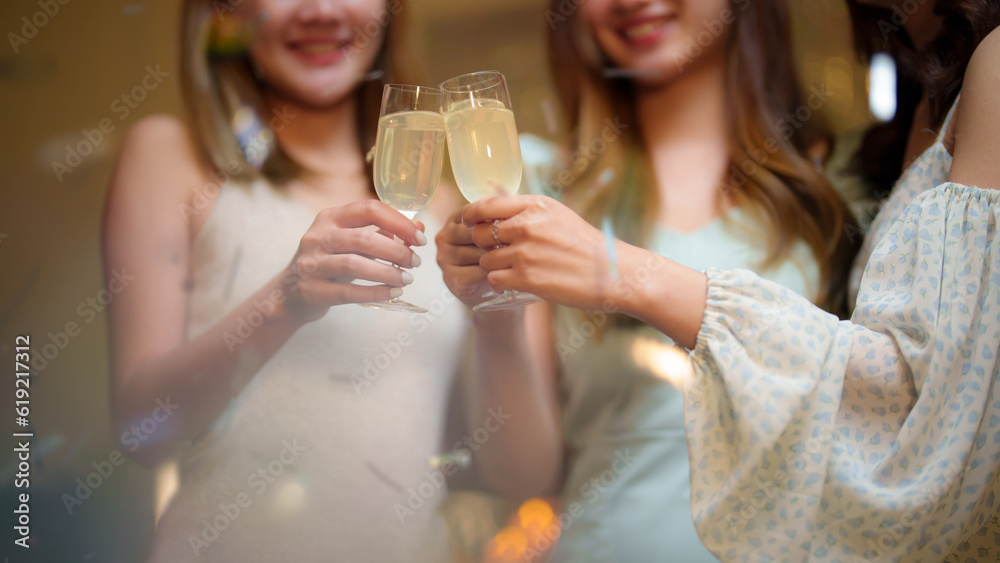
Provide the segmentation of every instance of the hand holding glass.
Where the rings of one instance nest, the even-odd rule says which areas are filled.
[[[437,89],[416,86],[387,84],[384,88],[375,149],[373,174],[376,193],[382,201],[411,219],[432,199],[440,180],[444,147],[444,125],[439,109],[441,101]],[[395,298],[385,302],[364,303],[363,306],[382,309],[426,313],[425,308]]]
[[[471,202],[489,196],[517,194],[521,180],[522,164],[519,141],[505,77],[497,71],[483,71],[459,76],[443,82],[440,86],[444,124],[449,154],[455,178],[461,192]],[[473,307],[473,311],[488,311],[505,309],[539,301],[535,295],[505,290],[500,296],[491,291],[482,297],[493,297]]]

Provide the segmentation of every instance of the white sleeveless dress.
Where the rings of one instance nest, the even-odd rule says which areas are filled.
[[[441,443],[448,397],[466,329],[464,308],[443,284],[432,236],[438,227],[431,217],[420,217],[428,225],[429,245],[416,249],[423,265],[413,270],[416,282],[405,289],[404,298],[431,310],[423,315],[370,309],[355,305],[334,306],[322,319],[301,328],[256,374],[217,422],[182,455],[182,487],[156,528],[150,560],[154,562],[203,561],[387,562],[448,560],[446,532],[436,508],[446,492],[441,473],[432,468],[430,460],[450,447]],[[225,185],[193,248],[188,336],[196,336],[255,292],[288,263],[315,216],[307,208],[261,181],[248,186]],[[253,354],[233,339],[235,354]],[[260,321],[248,315],[248,327]]]

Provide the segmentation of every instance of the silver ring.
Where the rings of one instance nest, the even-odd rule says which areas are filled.
[[[505,244],[498,238],[498,226],[501,221],[500,219],[496,219],[493,221],[492,236],[497,246],[502,246]]]

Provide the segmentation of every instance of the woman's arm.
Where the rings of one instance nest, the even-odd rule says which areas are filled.
[[[546,303],[515,310],[472,314],[475,331],[476,375],[467,395],[469,431],[483,428],[491,410],[499,415],[509,417],[474,453],[484,480],[500,492],[517,498],[556,493],[562,478],[563,447],[560,427],[551,307]],[[461,213],[455,213],[437,237],[438,261],[444,273],[444,278],[451,291],[470,307],[481,301],[481,295],[490,289],[478,261],[483,251],[473,244],[470,230],[461,224]]]
[[[469,205],[464,212],[465,225],[475,228],[475,242],[484,249],[493,248],[492,220],[501,219],[497,235],[508,247],[486,253],[482,266],[489,271],[489,284],[499,290],[511,289],[530,292],[557,303],[588,310],[614,309],[646,322],[689,349],[694,347],[705,307],[707,281],[704,275],[646,250],[616,241],[619,280],[612,280],[602,233],[557,201],[541,196],[520,196],[483,199]],[[1000,188],[1000,137],[1000,69],[995,62],[1000,56],[1000,28],[985,38],[970,61],[955,122],[955,149],[949,180],[969,186]]]
[[[181,442],[194,439],[215,420],[258,370],[301,325],[321,317],[332,304],[388,299],[391,287],[402,287],[401,271],[366,257],[377,257],[411,268],[412,250],[386,237],[354,228],[374,223],[412,245],[419,243],[415,224],[377,202],[361,202],[323,211],[303,238],[298,251],[288,265],[256,293],[195,339],[185,339],[190,283],[190,253],[194,231],[187,222],[191,216],[184,213],[196,191],[210,182],[198,159],[185,127],[173,117],[152,117],[138,122],[126,137],[109,193],[104,222],[104,256],[106,277],[111,280],[117,274],[134,276],[134,281],[109,306],[112,349],[111,397],[113,428],[120,434],[155,413],[160,424],[132,455],[150,465],[162,460]],[[264,313],[265,321],[236,348],[231,343],[241,322],[256,312]],[[349,283],[355,278],[376,281],[387,285],[364,287]],[[164,419],[163,404],[171,411]]]
[[[530,292],[554,303],[584,310],[625,313],[650,324],[684,347],[693,348],[705,306],[706,278],[703,274],[652,252],[620,241],[615,241],[615,267],[610,263],[604,234],[560,202],[545,196],[490,197],[471,204],[462,212],[465,224],[472,228],[475,243],[486,250],[495,246],[492,220],[501,218],[496,235],[507,247],[485,252],[480,264],[488,273],[488,284],[497,290],[513,289]]]
[[[996,479],[1000,449],[1000,328],[995,310],[1000,303],[1000,243],[994,233],[1000,218],[1000,196],[994,188],[1000,188],[1000,105],[998,101],[1000,41],[996,31],[981,46],[969,68],[955,123],[956,141],[950,179],[978,187],[950,183],[920,194],[894,223],[869,260],[853,322],[841,321],[788,290],[746,271],[711,271],[702,279],[668,262],[647,261],[653,275],[642,273],[643,255],[623,244],[617,246],[622,278],[635,277],[620,290],[611,280],[596,229],[571,217],[556,202],[518,198],[483,200],[466,209],[466,222],[475,226],[475,242],[488,249],[493,218],[502,218],[499,237],[511,246],[484,254],[482,262],[496,288],[526,290],[571,306],[593,309],[605,301],[645,320],[689,347],[696,336],[692,375],[685,384],[685,419],[691,467],[693,513],[703,542],[724,561],[745,561],[747,544],[796,560],[833,560],[846,554],[865,559],[938,559],[963,552],[993,559],[993,540],[1000,483]]]
[[[1000,27],[989,34],[981,43],[971,59],[965,75],[961,97],[954,119],[954,138],[953,161],[948,180],[969,186],[1000,189],[1000,109],[1000,68],[997,63],[1000,53]]]

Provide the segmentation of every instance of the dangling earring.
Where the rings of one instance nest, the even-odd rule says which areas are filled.
[[[264,127],[256,111],[250,105],[243,105],[233,113],[232,129],[245,159],[255,170],[259,170],[270,154],[274,136],[272,132]]]

